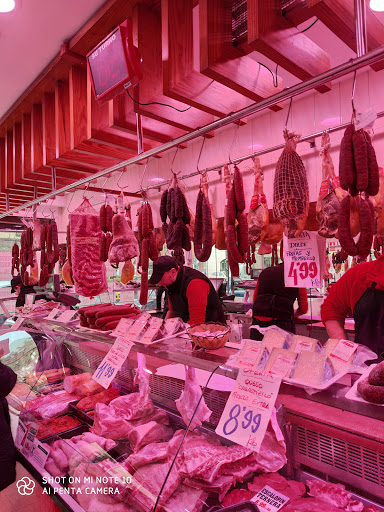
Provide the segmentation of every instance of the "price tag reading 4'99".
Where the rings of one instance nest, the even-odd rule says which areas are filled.
[[[133,343],[125,338],[118,337],[115,342],[95,372],[92,378],[102,386],[107,389],[126,359],[129,353]]]
[[[252,369],[240,369],[235,385],[228,400],[216,430],[219,435],[248,448],[258,453],[266,431],[280,387],[281,381],[281,376],[263,373]]]
[[[286,287],[315,288],[320,287],[322,277],[319,256],[318,235],[316,232],[304,231],[296,238],[288,238],[284,235],[284,281]]]

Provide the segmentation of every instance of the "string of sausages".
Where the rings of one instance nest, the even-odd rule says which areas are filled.
[[[27,269],[28,266],[33,266],[33,231],[31,227],[29,227],[21,233],[21,238],[20,262],[21,266],[20,273],[22,281],[25,286],[29,286],[29,273]]]
[[[56,263],[59,259],[59,255],[58,232],[56,222],[52,220],[42,226],[40,234],[40,241],[41,255],[40,266],[41,268],[39,280],[39,285],[44,286],[47,284]]]
[[[101,230],[100,247],[100,254],[99,258],[101,262],[106,262],[108,258],[109,249],[112,242],[112,224],[113,212],[112,207],[108,204],[103,204],[100,209],[100,226]]]
[[[350,256],[358,256],[364,260],[370,254],[374,233],[374,222],[375,216],[373,204],[369,201],[368,196],[375,196],[379,190],[379,170],[375,153],[369,134],[363,130],[355,130],[354,124],[350,124],[345,130],[340,147],[339,174],[341,187],[350,194],[341,201],[339,218],[338,235],[341,246]],[[356,244],[351,231],[351,220],[350,220],[353,197],[359,194],[358,209],[360,224],[360,236]]]
[[[204,262],[208,260],[211,254],[213,242],[212,217],[210,204],[202,189],[200,189],[198,195],[196,205],[195,226],[193,243],[194,241],[194,252],[196,257],[200,262]]]
[[[228,260],[232,275],[235,277],[239,277],[239,269],[238,264],[246,262],[249,247],[248,238],[248,226],[247,217],[244,212],[245,206],[245,201],[242,176],[239,168],[235,165],[234,172],[234,177],[233,182],[227,197],[227,204],[225,214],[225,222],[226,240],[228,255]]]
[[[15,271],[16,271],[18,275],[20,273],[19,269],[20,265],[20,251],[19,247],[17,243],[14,243],[13,247],[12,248],[12,262],[11,275],[13,276],[15,275]]]
[[[191,221],[190,213],[185,196],[178,185],[174,182],[174,186],[163,192],[160,205],[160,215],[162,223],[162,227],[168,249],[172,250],[183,249],[187,251],[191,251],[191,241],[188,226]],[[169,219],[169,223],[167,223],[167,218]]]
[[[153,261],[157,261],[159,254],[157,247],[151,207],[147,201],[145,201],[140,208],[138,218],[138,240],[140,248],[140,254],[138,266],[141,268],[141,285],[139,301],[141,305],[147,304],[148,296],[148,276],[149,258]]]

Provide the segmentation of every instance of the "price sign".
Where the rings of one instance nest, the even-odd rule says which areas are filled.
[[[107,389],[126,359],[134,342],[122,337],[118,337],[113,345],[95,372],[92,378],[102,386]]]
[[[59,312],[60,311],[59,308],[56,308],[52,309],[48,316],[47,315],[46,320],[53,320],[55,317]]]
[[[120,337],[125,337],[129,328],[132,326],[135,321],[135,319],[131,318],[121,318],[118,324],[114,330],[111,334],[111,336]]]
[[[74,316],[77,315],[77,311],[73,310],[66,310],[55,320],[58,322],[67,324],[65,323],[67,323],[74,319]]]
[[[17,428],[15,440],[15,446],[18,448],[20,448],[28,429],[28,427],[19,419],[18,426]]]
[[[289,500],[290,498],[276,491],[272,488],[267,485],[257,493],[251,500],[253,502],[263,511],[268,512],[276,512],[282,508]]]
[[[225,437],[258,453],[266,431],[278,393],[281,382],[281,376],[267,374],[251,369],[240,369],[235,385],[228,400],[218,425],[216,431],[220,436]]]
[[[298,238],[289,239],[284,235],[284,279],[286,287],[313,288],[321,287],[322,278],[318,244],[317,239],[319,235],[315,232],[303,231]]]
[[[344,362],[349,362],[350,359],[356,350],[358,346],[358,344],[348,340],[340,340],[331,353],[330,356],[334,357]]]
[[[46,446],[48,445],[43,446],[37,439],[35,439],[32,454],[32,456],[34,460],[40,467],[44,468],[44,467],[49,456],[50,451],[49,447]]]
[[[25,318],[19,317],[12,326],[11,331],[18,331],[21,326]]]
[[[31,423],[28,428],[26,434],[21,442],[21,450],[25,455],[29,456],[33,451],[35,439],[38,431],[39,427],[36,423]]]

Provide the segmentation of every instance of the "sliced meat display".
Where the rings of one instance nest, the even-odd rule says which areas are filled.
[[[300,157],[296,152],[296,146],[299,139],[298,135],[284,130],[284,138],[286,142],[285,147],[277,163],[274,180],[273,193],[273,212],[275,217],[283,222],[285,235],[289,238],[297,238],[304,228],[308,214],[309,206],[309,193],[308,184],[305,167]]]
[[[107,290],[107,285],[105,264],[99,260],[100,250],[100,241],[101,235],[99,214],[92,206],[86,198],[81,205],[69,215],[70,222],[71,242],[72,273],[75,284],[75,290],[79,295],[87,297],[93,297],[99,295]]]
[[[186,425],[188,426],[191,420],[190,430],[193,430],[201,425],[203,421],[208,421],[211,415],[211,412],[205,403],[200,386],[197,380],[194,367],[185,367],[186,375],[184,389],[180,397],[176,402],[176,406],[182,417]]]

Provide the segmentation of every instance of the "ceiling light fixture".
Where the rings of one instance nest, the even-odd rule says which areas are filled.
[[[11,12],[15,7],[15,0],[0,0],[0,12],[3,13]]]
[[[382,12],[384,11],[384,0],[370,0],[370,7],[373,11]]]

